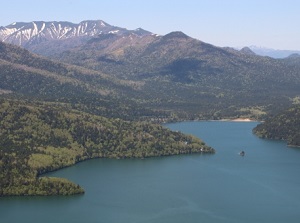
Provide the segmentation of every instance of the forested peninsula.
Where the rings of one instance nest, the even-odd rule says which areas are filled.
[[[268,119],[263,123],[258,125],[253,131],[255,134],[262,138],[274,139],[281,140],[285,140],[289,146],[300,146],[300,106],[298,105],[284,111],[273,117]]]
[[[1,124],[0,135],[0,196],[21,195],[67,195],[84,193],[83,188],[65,179],[45,177],[40,177],[41,174],[69,166],[81,161],[94,158],[141,158],[182,154],[199,153],[214,153],[214,149],[195,137],[172,131],[160,125],[143,122],[131,122],[118,119],[111,119],[72,109],[69,104],[64,104],[45,102],[31,102],[18,100],[0,99],[0,120]]]

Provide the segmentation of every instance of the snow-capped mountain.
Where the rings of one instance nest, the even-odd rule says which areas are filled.
[[[141,29],[131,30],[114,26],[112,26],[101,20],[93,20],[91,21],[83,21],[78,24],[76,24],[69,22],[44,22],[42,21],[26,23],[22,22],[14,23],[4,27],[0,27],[0,39],[4,42],[10,43],[21,46],[26,47],[33,44],[40,43],[45,41],[56,40],[63,40],[72,38],[77,37],[93,37],[102,34],[109,34],[107,33],[120,34],[131,33],[140,36],[153,34],[149,32]]]

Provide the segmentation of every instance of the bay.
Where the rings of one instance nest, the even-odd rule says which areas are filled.
[[[199,154],[145,159],[134,159],[120,160],[98,159],[83,162],[69,168],[47,174],[67,178],[81,185],[87,191],[84,195],[65,197],[13,197],[0,199],[0,222],[6,223],[25,222],[53,222],[118,223],[129,222],[154,223],[185,222],[189,223],[200,222],[214,223],[255,222],[298,222],[300,217],[300,178],[298,172],[300,165],[300,149],[286,147],[285,142],[258,139],[251,131],[258,123],[252,122],[183,122],[165,125],[170,129],[194,135],[202,139],[209,145],[215,148],[217,152],[213,155],[203,155]],[[245,156],[238,155],[241,150],[245,151]]]

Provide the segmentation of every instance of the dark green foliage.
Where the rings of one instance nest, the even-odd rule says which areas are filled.
[[[80,161],[93,158],[138,158],[195,153],[214,153],[213,149],[207,146],[200,140],[194,137],[171,131],[159,125],[142,122],[131,122],[118,119],[110,119],[74,110],[63,104],[18,101],[8,100],[0,100],[0,184],[1,188],[0,195],[43,195],[80,193],[84,190],[72,183],[65,183],[61,180],[55,180],[51,178],[37,178],[38,175],[74,164]]]
[[[263,123],[258,125],[253,131],[255,134],[262,138],[276,139],[281,140],[286,140],[289,146],[300,146],[300,106],[295,106],[267,120]]]

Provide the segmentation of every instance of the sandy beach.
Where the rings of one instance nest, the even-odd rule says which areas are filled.
[[[252,122],[256,120],[252,120],[248,118],[236,118],[238,119],[234,119],[230,121],[241,122]]]

